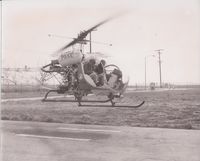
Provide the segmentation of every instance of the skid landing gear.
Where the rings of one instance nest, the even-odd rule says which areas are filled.
[[[54,99],[56,98],[52,99],[53,98],[48,99],[48,95],[51,93],[65,94],[64,93],[66,92],[59,90],[49,90],[45,95],[44,99],[41,101],[46,102],[74,102],[78,103],[78,106],[88,106],[93,107],[91,106],[96,107],[122,107],[133,108],[137,108],[141,106],[146,102],[144,101],[143,101],[140,103],[136,105],[124,105],[116,104],[116,102],[114,102],[114,100],[115,96],[109,96],[108,99],[104,100],[86,100],[82,99],[82,95],[79,93],[73,93],[74,97],[76,99]],[[106,103],[109,102],[111,103],[111,105],[101,104],[102,105],[92,104],[81,104],[84,103]]]
[[[73,93],[75,99],[74,100],[70,99],[51,99],[53,98],[48,99],[48,95],[51,93],[65,94],[63,93],[59,90],[49,90],[45,95],[45,97],[41,100],[44,102],[77,102],[79,106],[82,106],[82,103],[87,103],[85,102],[90,103],[104,103],[109,102],[113,99],[109,98],[105,100],[84,100],[82,99],[82,95],[77,93]]]

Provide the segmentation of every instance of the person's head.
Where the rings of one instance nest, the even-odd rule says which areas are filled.
[[[90,59],[89,62],[91,65],[95,65],[96,62],[95,59]]]
[[[104,67],[106,65],[106,61],[102,59],[100,62]]]
[[[79,66],[77,64],[73,64],[72,67],[73,68],[77,68]]]

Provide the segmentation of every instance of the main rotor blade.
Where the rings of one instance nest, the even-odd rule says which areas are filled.
[[[76,39],[76,38],[65,36],[57,35],[55,34],[48,34],[49,37],[53,37],[67,39],[74,39],[72,40]]]
[[[104,20],[105,21],[102,21],[96,25],[87,30],[83,32],[75,39],[68,44],[57,51],[58,52],[60,52],[75,44],[79,41],[81,41],[92,31],[98,27],[106,23],[116,17],[117,16],[113,16],[109,18]]]

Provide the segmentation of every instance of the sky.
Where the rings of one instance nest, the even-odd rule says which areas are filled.
[[[195,0],[119,0],[48,0],[2,0],[1,14],[2,23],[1,27],[2,35],[2,67],[23,67],[26,65],[30,67],[40,67],[46,64],[51,60],[57,58],[52,56],[53,53],[71,41],[71,39],[54,37],[49,37],[48,34],[60,35],[70,37],[76,37],[81,30],[86,30],[103,20],[115,14],[126,13],[99,27],[97,30],[92,32],[92,39],[95,41],[114,44],[112,46],[96,44],[92,44],[92,50],[96,52],[101,52],[109,55],[108,62],[117,64],[122,70],[124,75],[129,76],[131,84],[139,84],[144,83],[145,72],[145,58],[146,56],[147,83],[154,82],[159,82],[159,75],[158,54],[155,50],[160,49],[164,49],[161,54],[162,68],[162,81],[173,83],[200,83],[200,1]],[[89,51],[89,44],[85,48],[85,52]]]

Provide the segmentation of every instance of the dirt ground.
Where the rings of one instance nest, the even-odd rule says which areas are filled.
[[[140,100],[144,100],[145,104],[139,108],[108,107],[93,106],[83,107],[78,107],[76,103],[48,102],[42,102],[39,100],[11,102],[1,102],[1,119],[6,120],[31,121],[54,122],[66,123],[79,124],[93,124],[121,126],[155,127],[169,128],[192,129],[200,129],[200,87],[195,89],[155,91],[145,92],[132,92],[125,94],[124,100],[122,100],[122,104],[137,104]],[[19,97],[19,94],[11,94],[3,94],[2,98],[8,98]],[[26,95],[26,97],[31,96],[36,96],[36,94],[26,93],[26,94],[21,94],[21,96]],[[38,96],[42,96],[39,93]]]

